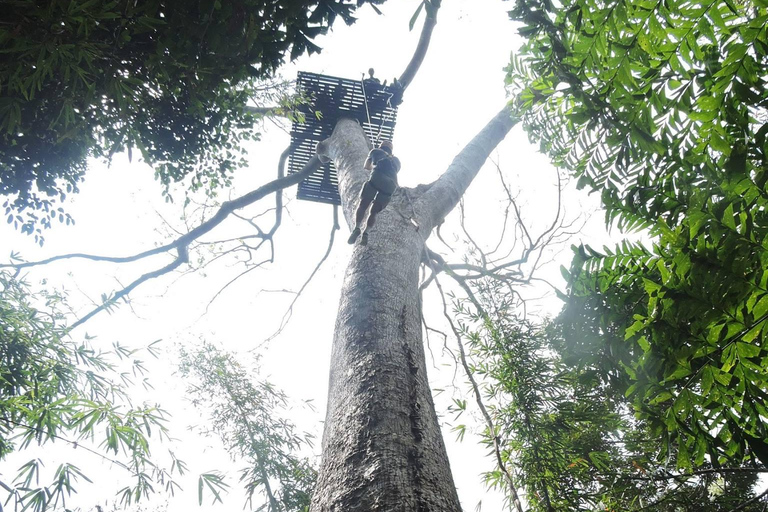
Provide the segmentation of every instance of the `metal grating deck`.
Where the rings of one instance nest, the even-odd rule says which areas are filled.
[[[396,122],[397,108],[402,96],[402,89],[391,86],[384,86],[373,80],[352,80],[305,72],[298,72],[297,85],[300,92],[310,98],[310,102],[299,106],[297,110],[305,116],[305,123],[293,122],[291,130],[291,150],[288,173],[292,174],[300,171],[314,154],[317,143],[329,137],[339,119],[344,117],[358,120],[371,141],[392,139]],[[298,189],[297,197],[301,199],[331,204],[340,204],[336,168],[329,162],[300,183]],[[363,83],[367,100],[367,112],[363,88]],[[372,122],[368,123],[368,114]]]

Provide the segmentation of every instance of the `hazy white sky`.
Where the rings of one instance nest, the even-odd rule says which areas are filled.
[[[222,456],[215,440],[201,440],[184,431],[188,423],[199,422],[199,413],[183,400],[183,384],[173,374],[177,344],[188,344],[204,338],[245,354],[274,333],[293,295],[264,290],[298,290],[326,249],[332,218],[332,207],[290,199],[282,226],[276,238],[276,262],[237,280],[210,303],[220,289],[245,269],[231,259],[221,260],[196,273],[170,275],[140,287],[132,296],[132,308],[124,307],[112,315],[101,314],[74,333],[98,336],[97,343],[141,346],[161,338],[165,349],[162,360],[149,363],[156,390],[143,398],[161,403],[174,413],[172,432],[180,439],[169,447],[190,463],[193,478],[183,483],[186,492],[170,502],[169,510],[191,510],[197,507],[196,473],[213,469],[231,469],[233,490],[225,501],[226,509],[239,509],[243,502],[234,474],[241,465]],[[504,69],[516,44],[515,29],[505,14],[512,4],[494,0],[444,0],[427,58],[400,106],[394,140],[395,151],[402,162],[401,185],[410,186],[431,181],[443,172],[457,152],[505,104]],[[77,222],[76,227],[56,226],[47,235],[43,249],[4,225],[0,229],[0,255],[6,257],[13,249],[30,261],[71,251],[124,256],[160,244],[175,231],[187,230],[180,205],[164,203],[150,168],[119,154],[110,167],[94,161],[80,193],[66,206]],[[348,229],[343,226],[330,257],[295,307],[293,318],[281,335],[263,346],[262,373],[297,400],[312,400],[317,411],[295,410],[298,426],[317,435],[315,453],[319,455],[333,327],[344,268],[352,249],[345,244]],[[410,33],[407,24],[419,1],[392,0],[381,7],[382,17],[368,7],[360,9],[358,23],[349,28],[340,23],[320,42],[324,53],[284,66],[283,77],[293,78],[299,69],[357,79],[372,66],[381,79],[399,76],[409,60],[422,22]],[[451,398],[467,391],[464,380],[441,350],[443,341],[432,336],[427,354],[433,387],[448,389],[436,397],[438,413],[442,415],[455,478],[464,508],[472,511],[481,500],[485,511],[502,509],[500,494],[484,489],[479,473],[494,467],[474,435],[457,444],[444,411]],[[556,174],[519,129],[512,131],[495,156],[518,195],[524,214],[534,230],[551,222],[556,199]],[[88,311],[94,301],[140,275],[169,261],[166,255],[124,267],[88,262],[63,262],[28,272],[29,280],[66,288],[79,315]],[[486,168],[466,196],[469,227],[481,243],[493,244],[501,223],[502,198],[494,169]],[[262,141],[252,146],[250,167],[238,171],[231,196],[236,197],[275,177],[278,156],[289,143],[288,133],[267,121]],[[87,510],[98,502],[103,503],[128,475],[86,454],[63,451],[96,478],[97,488],[82,487],[76,504]],[[430,289],[425,300],[426,321],[446,331],[436,293]],[[231,220],[205,239],[213,240],[249,234],[246,223]],[[592,208],[582,195],[569,192],[566,203],[569,219]],[[22,452],[0,465],[3,478],[32,456]],[[559,264],[570,261],[567,249],[540,274],[556,282]],[[535,312],[552,313],[560,307],[552,295],[535,303]],[[429,244],[458,262],[464,249],[458,241],[453,254],[434,240]],[[456,212],[448,218],[442,232],[446,241],[454,240]],[[272,206],[271,198],[243,212],[254,215]],[[525,293],[538,298],[549,291],[544,287]],[[584,233],[573,241],[590,239]],[[478,420],[473,431],[482,430]],[[272,221],[267,214],[264,228]],[[294,198],[294,188],[285,197]]]

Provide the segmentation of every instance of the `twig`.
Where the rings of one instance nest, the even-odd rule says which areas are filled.
[[[45,432],[41,429],[37,427],[17,422],[8,418],[0,418],[0,421],[14,426],[15,427],[26,429],[40,435],[45,434],[45,435],[61,441],[70,445],[75,449],[80,448],[102,459],[107,462],[114,464],[128,471],[133,473],[129,466],[119,460],[111,458],[77,441],[73,441],[58,434],[49,432]]]
[[[234,283],[242,277],[247,274],[261,267],[263,264],[268,262],[270,260],[265,260],[247,268],[229,281],[215,293],[213,297],[209,301],[204,311],[203,315],[207,314],[211,305],[217,300],[220,295]]]
[[[489,257],[495,254],[500,248],[505,239],[509,220],[509,212],[512,205],[512,195],[510,190],[504,179],[502,171],[498,159],[490,159],[496,170],[499,178],[509,200],[508,201],[504,213],[504,219],[501,234],[498,242],[495,248],[487,254]],[[516,237],[508,255],[513,252],[517,241]],[[516,231],[519,226],[516,225]]]
[[[307,287],[328,257],[334,244],[335,236],[336,231],[340,229],[338,213],[338,206],[334,204],[333,211],[333,224],[328,245],[326,251],[316,266],[294,297],[291,303],[282,318],[279,328],[270,336],[261,343],[262,346],[278,336],[283,330],[292,316],[294,306],[301,296],[306,287]]]
[[[286,117],[286,115],[282,108],[277,106],[265,107],[258,107],[247,105],[243,107],[244,111],[252,114],[271,117],[274,116],[282,117]]]
[[[188,255],[186,246],[178,248],[179,255],[169,264],[154,271],[146,273],[141,276],[122,289],[114,293],[114,295],[73,323],[67,329],[67,333],[81,325],[100,312],[107,309],[113,305],[119,300],[124,298],[137,287],[148,280],[161,276],[174,270],[184,263],[188,262]]]
[[[642,477],[629,475],[619,475],[622,477],[630,480],[651,481],[674,480],[672,479],[686,478],[710,474],[743,473],[768,473],[768,468],[752,468],[746,467],[744,468],[715,468],[699,470],[688,473],[670,473],[663,475],[646,477]]]
[[[421,317],[422,325],[424,329],[424,334],[427,348],[429,352],[432,363],[432,367],[436,370],[438,370],[436,365],[436,361],[431,346],[431,341],[429,335],[430,330],[435,331],[437,330],[431,328],[426,322],[426,318],[424,316],[422,311]]]
[[[452,385],[455,389],[457,387],[456,382],[458,371],[458,359],[455,354],[448,346],[448,337],[446,336],[443,341],[444,341],[444,350],[449,352],[454,362],[454,373],[452,379]],[[448,312],[448,304],[446,300],[446,295],[442,287],[438,278],[435,278],[435,282],[440,296],[443,307],[443,313],[444,317],[450,320]]]
[[[487,261],[485,253],[482,249],[476,242],[466,228],[465,221],[465,203],[463,195],[459,202],[460,218],[460,226],[463,232],[467,239],[471,244],[475,251],[479,254],[482,266],[487,266]]]

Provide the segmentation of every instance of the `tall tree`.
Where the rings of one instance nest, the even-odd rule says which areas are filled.
[[[199,427],[206,435],[219,437],[235,463],[246,465],[240,471],[240,481],[246,489],[246,505],[255,509],[257,495],[262,492],[267,498],[266,508],[267,512],[302,511],[308,509],[311,490],[317,475],[308,460],[296,457],[294,453],[303,446],[311,444],[311,438],[306,434],[299,433],[291,422],[284,418],[284,410],[288,404],[287,396],[266,380],[256,381],[259,369],[246,369],[233,354],[222,351],[209,342],[204,342],[200,348],[191,351],[181,348],[179,367],[181,373],[188,381],[187,394],[195,406],[207,414],[207,420]],[[221,501],[218,488],[211,487],[215,500]]]
[[[425,255],[425,240],[457,203],[490,153],[514,125],[510,110],[504,107],[457,156],[444,174],[432,184],[400,190],[380,217],[367,245],[357,246],[346,272],[334,337],[328,406],[323,441],[323,459],[313,500],[312,511],[347,510],[461,510],[453,483],[427,379],[422,333],[422,315],[419,291],[419,267]],[[360,126],[354,120],[340,120],[333,135],[318,148],[323,157],[332,158],[339,170],[342,205],[348,224],[353,225],[358,195],[368,176],[362,167],[370,146]]]

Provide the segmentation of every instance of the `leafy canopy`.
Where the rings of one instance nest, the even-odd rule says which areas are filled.
[[[242,109],[285,60],[321,50],[312,40],[324,32],[339,18],[348,24],[354,21],[353,14],[362,4],[379,4],[385,0],[308,0],[292,1],[238,0],[234,2],[170,0],[85,0],[37,2],[32,0],[15,0],[2,3],[3,18],[0,28],[0,194],[7,197],[4,207],[8,222],[31,234],[49,226],[52,219],[71,220],[55,203],[76,192],[84,174],[88,157],[109,157],[120,151],[138,148],[147,163],[155,167],[158,179],[166,186],[190,176],[192,188],[226,185],[233,169],[244,164],[241,142],[253,136],[254,116]]]
[[[316,479],[316,471],[309,460],[298,457],[298,452],[312,446],[312,436],[298,432],[294,424],[284,417],[290,401],[285,394],[267,381],[257,381],[254,377],[259,368],[247,368],[240,363],[238,355],[222,350],[205,341],[200,347],[190,350],[181,348],[179,367],[181,375],[188,381],[187,393],[193,404],[207,416],[206,424],[199,429],[206,435],[219,437],[234,462],[245,465],[239,470],[240,481],[246,492],[246,505],[249,509],[264,510],[268,512],[305,512],[309,510],[311,492]],[[220,492],[227,485],[221,480],[213,481],[209,479],[200,479],[199,496],[202,505],[203,483],[213,493],[214,501],[221,501]]]
[[[687,470],[705,465],[754,464],[763,468],[768,464],[768,296],[768,145],[768,4],[763,0],[717,0],[710,2],[625,0],[602,2],[591,0],[518,0],[511,15],[523,24],[519,32],[527,39],[520,56],[511,62],[508,79],[517,96],[528,133],[558,165],[579,177],[579,185],[600,193],[609,221],[624,229],[650,228],[655,241],[651,250],[626,242],[613,250],[579,249],[567,275],[571,292],[563,315],[570,342],[584,348],[578,361],[631,400],[635,416],[664,441],[657,456]]]
[[[164,412],[156,406],[130,403],[129,389],[134,378],[139,378],[146,385],[143,363],[138,352],[116,344],[110,353],[93,350],[89,339],[78,341],[69,336],[65,327],[64,296],[52,293],[32,293],[26,283],[0,270],[0,416],[0,462],[11,453],[35,444],[42,445],[55,442],[68,444],[74,449],[81,446],[77,456],[80,460],[86,451],[115,463],[133,482],[121,490],[122,501],[129,504],[152,492],[160,484],[172,493],[177,487],[172,477],[183,472],[185,466],[170,452],[171,470],[166,470],[150,457],[149,440],[152,434],[165,436]],[[76,489],[78,481],[91,481],[71,462],[62,462],[48,483],[41,459],[31,459],[20,467],[16,475],[5,471],[0,480],[0,504],[13,503],[14,508],[38,512],[67,505],[66,500]],[[90,445],[100,445],[101,451],[90,450]],[[147,349],[154,356],[154,345]]]
[[[500,445],[500,458],[512,473],[515,484],[525,491],[527,504],[530,511],[627,510],[694,512],[724,512],[736,509],[757,512],[763,509],[764,503],[752,502],[759,473],[752,467],[733,465],[722,473],[709,465],[692,474],[678,471],[657,456],[661,436],[648,428],[648,422],[633,417],[631,400],[603,381],[604,372],[583,364],[583,350],[602,350],[599,345],[586,347],[563,335],[563,322],[547,322],[537,325],[526,318],[519,300],[499,280],[486,278],[471,282],[471,300],[455,301],[455,309],[468,350],[472,371],[481,384],[483,397],[495,431],[484,430],[483,437],[487,445]],[[486,473],[487,484],[506,489],[502,472],[497,469]]]

